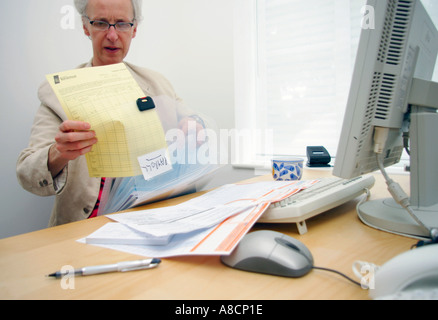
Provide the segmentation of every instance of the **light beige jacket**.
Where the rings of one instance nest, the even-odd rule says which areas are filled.
[[[100,178],[90,178],[85,157],[84,155],[70,162],[57,178],[53,179],[48,169],[48,154],[60,124],[68,118],[47,80],[40,87],[38,93],[41,104],[36,114],[28,147],[20,153],[17,163],[17,177],[19,182],[24,189],[39,196],[56,196],[49,226],[59,225],[89,218],[97,200],[100,187]],[[167,96],[178,101],[180,101],[170,83],[161,75],[153,71],[125,63],[135,79],[144,92],[146,96]],[[175,128],[182,117],[192,115],[191,111],[175,104],[172,108],[156,108],[162,122],[164,129]],[[56,186],[58,178],[65,181],[60,188]],[[78,67],[92,67],[89,62]]]

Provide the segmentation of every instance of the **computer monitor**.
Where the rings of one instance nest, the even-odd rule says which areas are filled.
[[[422,4],[419,0],[369,0],[367,4],[370,15],[365,18],[374,20],[363,24],[350,92],[333,173],[338,177],[350,178],[380,170],[389,178],[384,168],[400,162],[404,148],[410,155],[410,172],[411,186],[409,212],[393,200],[398,196],[398,190],[392,190],[397,196],[390,199],[368,201],[358,206],[358,215],[364,223],[378,229],[413,237],[430,237],[429,232],[438,226],[438,84],[431,81],[436,61],[438,49],[438,32]]]

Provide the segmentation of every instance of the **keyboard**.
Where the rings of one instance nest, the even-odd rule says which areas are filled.
[[[258,221],[260,223],[296,223],[300,234],[304,234],[308,231],[305,221],[310,218],[343,204],[367,192],[375,184],[375,179],[371,174],[350,179],[344,179],[336,177],[321,178],[316,184],[280,202],[272,203],[267,210]]]

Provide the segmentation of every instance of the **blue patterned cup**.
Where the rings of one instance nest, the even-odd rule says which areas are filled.
[[[280,157],[272,159],[272,173],[274,180],[279,181],[288,181],[301,180],[303,172],[303,166],[304,160],[300,158],[286,157]]]

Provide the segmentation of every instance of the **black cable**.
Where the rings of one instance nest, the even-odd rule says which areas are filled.
[[[336,270],[332,269],[319,267],[313,266],[313,269],[321,270],[326,271],[332,272],[342,276],[343,277],[355,284],[359,286],[361,286],[361,284],[360,283],[356,281],[344,274]]]

